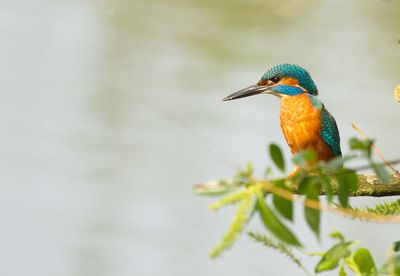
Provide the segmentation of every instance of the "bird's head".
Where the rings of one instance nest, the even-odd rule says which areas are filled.
[[[266,94],[272,94],[281,97],[285,95],[290,96],[298,95],[304,93],[308,93],[314,95],[318,95],[318,91],[316,86],[311,78],[310,74],[300,66],[291,64],[281,64],[273,67],[263,74],[259,82],[232,94],[224,98],[223,101],[227,101],[263,93]]]

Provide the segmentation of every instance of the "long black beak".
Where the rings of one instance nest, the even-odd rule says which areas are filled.
[[[255,85],[250,86],[239,91],[231,94],[228,96],[222,99],[222,101],[227,101],[242,98],[250,96],[259,94],[267,90],[271,86],[267,85],[259,85],[255,84]]]

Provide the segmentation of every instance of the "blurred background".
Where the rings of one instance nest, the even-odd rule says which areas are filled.
[[[389,160],[400,157],[399,105],[391,96],[400,79],[400,1],[371,0],[211,1],[206,0],[26,1],[3,1],[0,16],[1,43],[0,60],[1,179],[0,188],[0,275],[286,275],[301,274],[297,267],[280,254],[253,242],[245,235],[218,260],[209,260],[208,253],[220,240],[233,215],[233,207],[211,214],[206,207],[214,200],[193,195],[191,189],[194,184],[233,175],[235,168],[252,159],[259,174],[271,163],[266,153],[268,142],[278,142],[285,150],[285,155],[290,156],[279,127],[279,104],[276,98],[266,95],[221,104],[221,98],[258,80],[267,68],[283,62],[299,64],[309,70],[320,91],[320,98],[335,117],[341,133],[343,153],[348,152],[347,139],[356,135],[350,125],[354,120],[367,135],[377,139],[377,145]],[[347,239],[361,239],[381,265],[392,243],[399,235],[398,226],[359,222],[332,215],[324,215],[322,241],[318,243],[303,222],[302,208],[298,208],[296,230],[311,251],[329,247],[333,242],[325,237],[334,228],[342,229]],[[301,258],[311,270],[317,258]],[[376,199],[356,199],[355,204],[375,203]],[[256,221],[247,228],[264,231]]]

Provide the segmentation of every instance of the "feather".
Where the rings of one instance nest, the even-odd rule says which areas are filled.
[[[326,110],[324,106],[323,105],[321,112],[321,125],[322,123],[321,131],[321,135],[323,139],[329,146],[332,150],[335,156],[340,156],[342,155],[340,145],[340,140],[339,131],[335,120],[331,114]]]

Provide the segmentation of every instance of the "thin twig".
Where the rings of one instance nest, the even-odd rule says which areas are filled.
[[[384,157],[380,150],[376,147],[374,143],[372,143],[371,146],[375,152],[383,161],[393,172],[397,177],[400,177],[400,172],[393,167]],[[362,139],[366,139],[366,136],[354,122],[352,124],[353,129],[357,132]]]

